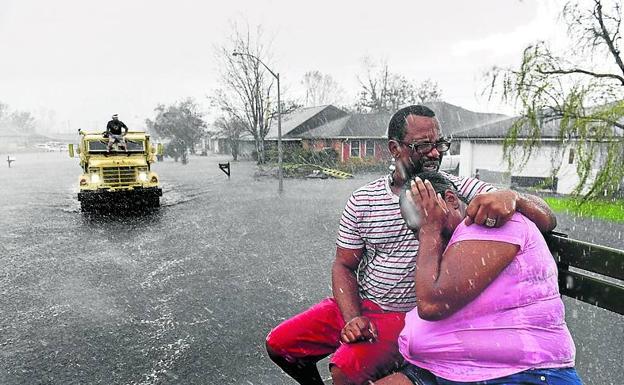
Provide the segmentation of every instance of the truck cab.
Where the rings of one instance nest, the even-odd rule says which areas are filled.
[[[159,206],[162,192],[158,175],[150,168],[155,161],[157,155],[162,153],[162,145],[152,146],[149,134],[142,131],[130,131],[125,135],[126,149],[121,149],[115,144],[109,153],[108,148],[108,139],[102,132],[87,132],[79,130],[80,140],[77,151],[83,173],[79,177],[79,189],[78,198],[80,202],[82,211],[110,207],[114,205],[124,205],[129,209],[155,208]],[[69,145],[69,151],[70,157],[74,157],[74,145]]]

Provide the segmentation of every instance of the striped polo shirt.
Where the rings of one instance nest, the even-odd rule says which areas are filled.
[[[371,300],[387,311],[408,312],[416,306],[414,283],[414,271],[419,242],[413,231],[408,228],[400,213],[399,197],[391,191],[389,174],[370,183],[355,191],[348,200],[340,221],[338,237],[336,243],[340,248],[355,249],[365,248],[356,273],[360,297]],[[495,190],[493,186],[473,178],[463,178],[441,172],[452,182],[460,193],[469,200],[479,193]]]

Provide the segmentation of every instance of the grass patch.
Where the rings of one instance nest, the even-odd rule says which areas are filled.
[[[624,200],[620,199],[605,201],[607,200],[595,200],[587,201],[581,204],[581,200],[578,198],[567,197],[563,198],[548,197],[544,198],[554,212],[564,212],[570,214],[574,214],[583,217],[592,217],[620,223],[624,223]]]

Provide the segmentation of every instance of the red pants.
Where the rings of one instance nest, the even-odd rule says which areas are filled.
[[[319,360],[334,352],[330,362],[330,366],[335,365],[355,384],[361,384],[379,378],[398,366],[403,360],[398,350],[397,339],[404,325],[404,313],[383,311],[379,306],[369,300],[363,300],[361,304],[362,315],[367,316],[376,326],[378,334],[377,340],[345,344],[340,341],[340,333],[345,323],[338,306],[333,298],[327,298],[309,309],[285,321],[272,330],[267,337],[267,345],[286,360],[294,363],[300,360]]]

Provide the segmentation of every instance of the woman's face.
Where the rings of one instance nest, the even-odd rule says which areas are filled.
[[[452,190],[447,190],[444,195],[444,199],[446,203],[448,209],[447,218],[447,224],[446,228],[448,232],[452,234],[460,223],[464,220],[467,205],[462,201],[458,197],[455,192],[450,191]]]

